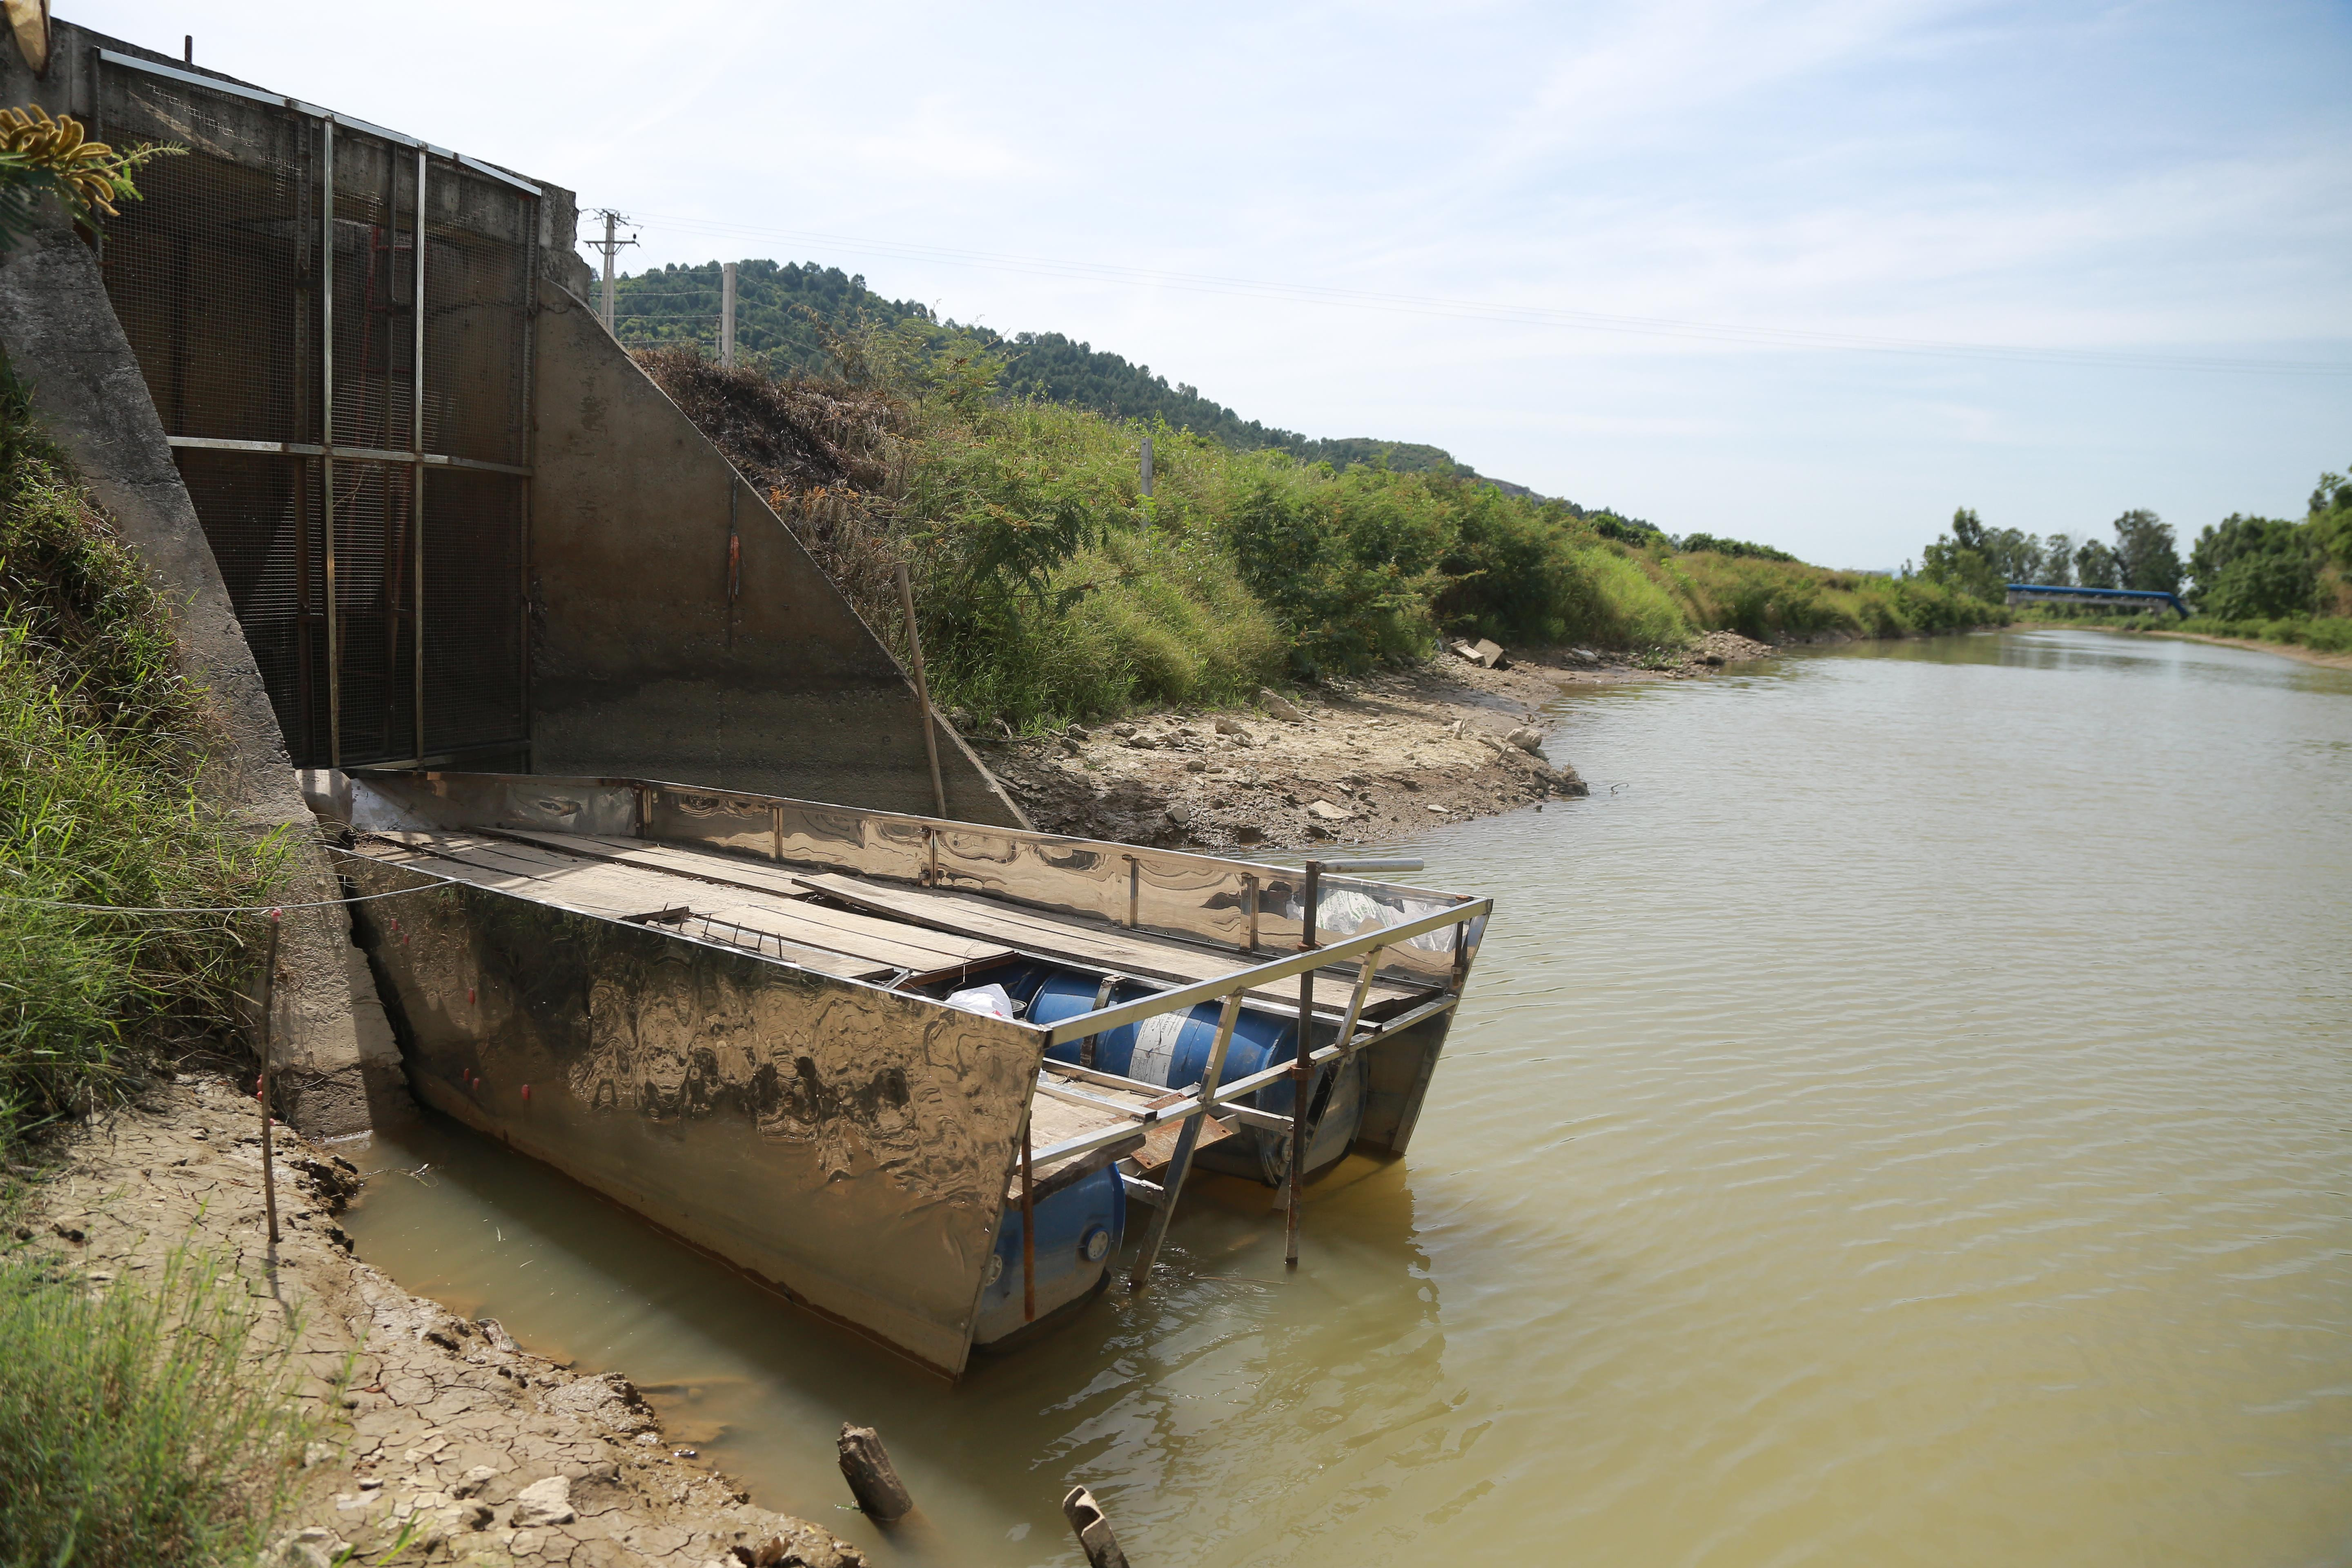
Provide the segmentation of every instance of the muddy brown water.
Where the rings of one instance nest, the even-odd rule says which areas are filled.
[[[364,1151],[375,1176],[352,1217],[360,1252],[411,1288],[501,1320],[532,1348],[628,1373],[685,1437],[772,1506],[815,1518],[889,1563],[1079,1563],[1055,1504],[1070,1483],[1091,1485],[1139,1564],[1349,1563],[2305,1564],[2352,1561],[2352,675],[2229,648],[2037,631],[1792,655],[1711,680],[1601,689],[1568,699],[1554,748],[1594,782],[1592,799],[1439,830],[1423,843],[1432,884],[1492,890],[1500,910],[1410,1158],[1349,1163],[1309,1195],[1303,1268],[1287,1279],[1262,1192],[1227,1184],[1195,1191],[1172,1232],[1161,1284],[1140,1300],[1106,1299],[1055,1338],[945,1385],[784,1307],[529,1163],[441,1124]],[[842,1419],[878,1425],[925,1515],[894,1538],[847,1510],[831,1445]]]

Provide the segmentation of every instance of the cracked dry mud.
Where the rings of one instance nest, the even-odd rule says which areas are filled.
[[[671,1568],[850,1568],[863,1555],[814,1524],[752,1505],[740,1485],[676,1453],[637,1392],[617,1373],[584,1377],[523,1350],[493,1321],[468,1322],[356,1260],[335,1217],[361,1183],[353,1167],[281,1127],[275,1135],[281,1243],[269,1247],[263,1211],[258,1113],[254,1099],[222,1075],[186,1075],[144,1092],[138,1107],[72,1134],[61,1164],[40,1184],[29,1220],[13,1244],[51,1247],[100,1288],[158,1271],[172,1247],[190,1241],[231,1259],[270,1333],[292,1334],[306,1402],[340,1402],[305,1456],[298,1504],[270,1554],[281,1568],[328,1568],[349,1545],[355,1563],[383,1563],[405,1531],[397,1561],[614,1568],[650,1563]]]

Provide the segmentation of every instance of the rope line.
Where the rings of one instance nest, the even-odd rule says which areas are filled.
[[[272,913],[279,911],[338,907],[433,890],[448,884],[438,882],[425,886],[328,900],[247,906],[204,907],[141,907],[90,904],[15,895],[0,895],[0,902],[25,904],[89,912],[154,915]]]

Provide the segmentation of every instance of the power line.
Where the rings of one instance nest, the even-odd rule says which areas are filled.
[[[1862,334],[1602,313],[1548,307],[1262,280],[951,247],[827,233],[730,224],[681,216],[648,215],[648,220],[693,234],[775,239],[840,247],[898,258],[1084,280],[1117,282],[1235,297],[1268,299],[1451,319],[1480,320],[1766,347],[1854,351],[2084,367],[2328,376],[2352,374],[2352,363],[2158,354],[1878,337]]]

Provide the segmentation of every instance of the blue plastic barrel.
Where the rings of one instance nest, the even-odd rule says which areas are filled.
[[[1087,1298],[1099,1289],[1120,1247],[1127,1216],[1126,1193],[1116,1168],[1104,1168],[1036,1202],[1035,1296],[1038,1319]],[[974,1340],[982,1347],[1017,1333],[1029,1324],[1023,1313],[1023,1217],[1017,1201],[1007,1204],[982,1294]]]
[[[1187,1087],[1202,1079],[1222,1013],[1222,1004],[1203,1003],[1181,1013],[1171,1012],[1103,1032],[1097,1039],[1091,1065],[1103,1072],[1172,1088]],[[1227,1083],[1296,1058],[1296,1020],[1245,1006],[1240,1011],[1221,1077]],[[1098,982],[1087,976],[1047,976],[1031,1002],[1028,1016],[1034,1024],[1052,1025],[1095,1009]],[[1287,1079],[1260,1091],[1249,1101],[1275,1114],[1287,1114],[1292,1093]],[[1119,985],[1104,1005],[1136,1001],[1153,994],[1142,985]],[[1049,1058],[1072,1063],[1080,1061],[1080,1041],[1069,1041],[1048,1049]]]

